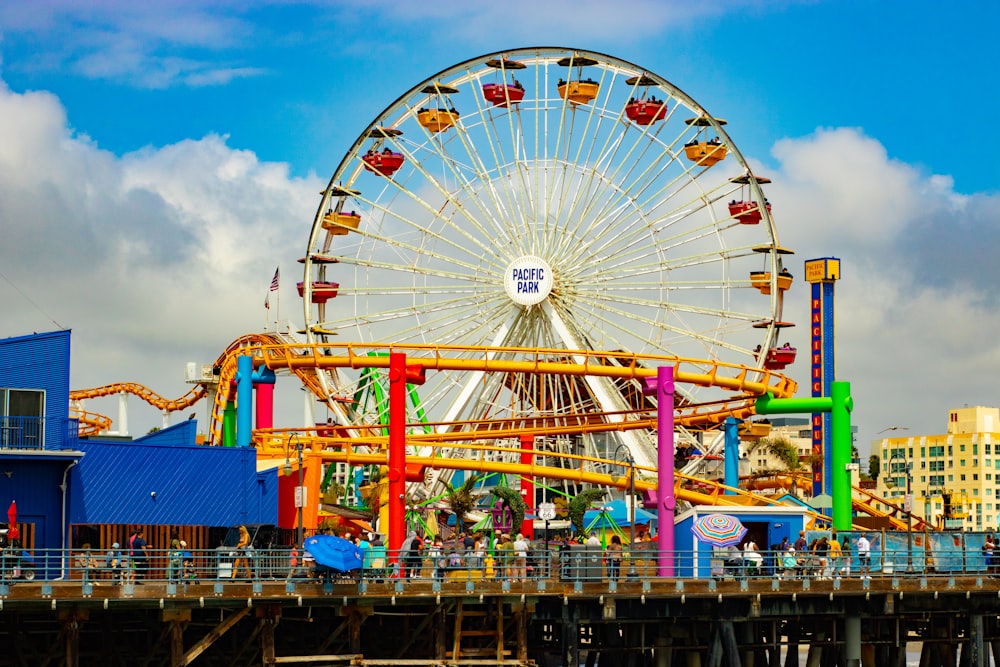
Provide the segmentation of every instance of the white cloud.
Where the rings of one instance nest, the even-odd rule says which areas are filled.
[[[842,259],[842,279],[836,284],[837,376],[852,383],[861,451],[867,451],[867,441],[886,425],[908,425],[911,434],[943,433],[947,425],[947,409],[969,404],[1000,405],[995,379],[1000,373],[1000,348],[992,335],[983,335],[1000,327],[1000,315],[994,307],[1000,274],[986,256],[1000,230],[1000,197],[993,195],[966,196],[955,192],[950,177],[930,174],[891,158],[879,142],[854,128],[820,129],[810,136],[779,141],[772,152],[779,165],[760,169],[775,180],[768,188],[783,244],[797,251],[791,267],[812,258],[834,256]],[[801,324],[788,335],[802,349],[808,349],[808,285],[799,280],[786,299],[786,318]],[[791,374],[804,385],[808,378],[808,359],[801,359]]]
[[[67,128],[65,114],[57,99],[46,93],[17,94],[0,87],[0,207],[0,225],[5,243],[0,244],[0,267],[7,282],[0,282],[0,295],[5,305],[0,337],[56,328],[56,323],[73,328],[73,387],[95,386],[115,381],[139,381],[170,397],[184,394],[183,363],[188,360],[211,362],[237,335],[262,329],[264,319],[263,300],[276,262],[284,263],[286,316],[293,313],[295,276],[322,185],[317,178],[290,179],[286,164],[261,163],[252,152],[228,147],[225,137],[211,136],[117,157]]]

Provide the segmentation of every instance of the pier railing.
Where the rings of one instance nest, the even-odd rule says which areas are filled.
[[[1000,555],[972,547],[959,551],[939,552],[873,548],[867,559],[855,551],[836,556],[820,551],[768,550],[752,554],[714,549],[678,550],[665,555],[646,548],[613,552],[594,546],[574,545],[570,547],[534,548],[525,559],[499,549],[480,555],[460,552],[410,551],[393,554],[378,546],[363,551],[361,566],[345,571],[317,564],[310,554],[286,547],[277,549],[147,550],[144,555],[129,554],[128,549],[94,550],[40,550],[0,549],[0,587],[33,582],[79,582],[86,585],[206,584],[249,583],[348,583],[489,581],[500,582],[626,582],[630,580],[654,581],[658,579],[658,556],[669,556],[674,565],[674,579],[725,581],[782,580],[827,580],[877,578],[981,577],[1000,576]]]

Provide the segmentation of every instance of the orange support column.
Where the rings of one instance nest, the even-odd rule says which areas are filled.
[[[533,513],[535,509],[535,502],[533,478],[529,476],[521,477],[520,492],[524,500],[529,511]],[[521,455],[520,460],[522,464],[529,465],[533,464],[533,455],[534,435],[520,435],[520,443]],[[528,539],[533,539],[533,519],[525,518],[522,524],[520,532]]]

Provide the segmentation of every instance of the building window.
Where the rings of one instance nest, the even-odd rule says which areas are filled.
[[[40,449],[44,447],[45,392],[41,390],[6,388],[0,388],[0,446],[5,448],[24,449]]]
[[[973,473],[973,481],[977,481],[979,479],[979,475],[977,473]]]
[[[953,454],[953,447],[952,445],[948,445],[947,448],[947,452],[948,456],[952,456]]]
[[[960,444],[959,451],[961,452],[965,452],[966,450],[966,445],[964,444]]]
[[[974,443],[973,442],[972,449],[972,453],[975,454],[973,455],[978,454],[978,444]]]
[[[960,475],[960,481],[966,481],[966,476],[964,473]]]

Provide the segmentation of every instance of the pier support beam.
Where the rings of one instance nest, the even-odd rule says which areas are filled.
[[[78,610],[74,609],[60,614],[61,632],[64,642],[65,667],[79,667],[79,636],[81,623],[87,620],[89,616],[87,610]]]
[[[845,625],[844,638],[845,642],[844,655],[846,663],[846,667],[861,667],[861,618],[856,614],[849,614],[844,621]]]
[[[164,609],[161,615],[161,620],[169,624],[169,634],[171,658],[171,667],[181,667],[185,664],[184,659],[184,654],[183,633],[186,626],[191,620],[191,609]]]
[[[973,614],[969,616],[969,625],[965,643],[962,648],[960,663],[962,667],[966,665],[969,667],[986,667],[986,654],[983,639],[984,631],[983,616],[979,614]]]
[[[654,643],[655,667],[672,667],[672,648],[673,640],[671,636],[661,630],[661,633],[655,638]]]
[[[562,664],[576,666],[580,664],[579,634],[579,610],[575,605],[572,610],[564,605],[562,613],[562,631],[561,642]]]

